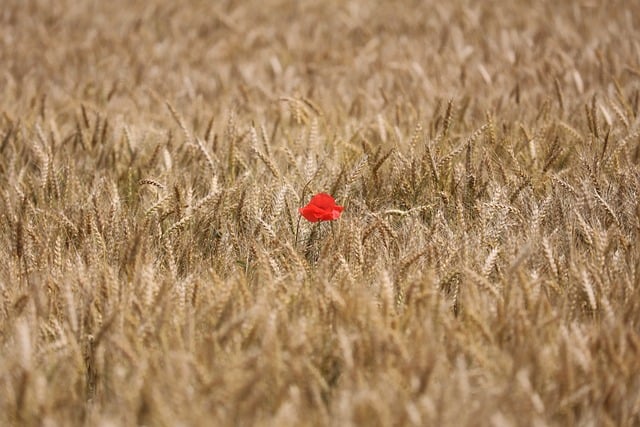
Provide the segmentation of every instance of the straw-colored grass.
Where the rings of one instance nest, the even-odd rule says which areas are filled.
[[[633,1],[445,1],[163,1],[4,0],[0,16],[0,426],[202,425],[635,426],[640,422],[640,8]],[[345,209],[340,220],[315,224],[301,220],[297,209],[318,192],[330,192]]]

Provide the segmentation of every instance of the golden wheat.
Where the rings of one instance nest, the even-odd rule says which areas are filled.
[[[632,2],[487,2],[402,0],[397,2],[269,0],[265,1],[95,2],[7,0],[0,15],[0,258],[0,425],[419,425],[449,426],[640,425],[640,58],[639,7]],[[311,224],[297,213],[314,193],[329,191],[346,210],[337,222]]]

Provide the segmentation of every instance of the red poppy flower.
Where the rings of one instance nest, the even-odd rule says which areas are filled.
[[[300,214],[306,219],[311,222],[325,221],[334,220],[339,218],[344,208],[341,206],[337,205],[333,197],[325,193],[319,193],[311,198],[310,203],[299,209]]]

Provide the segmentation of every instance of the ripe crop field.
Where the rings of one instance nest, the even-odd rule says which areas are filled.
[[[0,18],[0,426],[200,426],[223,425],[298,426],[639,426],[640,416],[640,3],[632,1],[422,1],[308,0],[190,1],[2,0]]]

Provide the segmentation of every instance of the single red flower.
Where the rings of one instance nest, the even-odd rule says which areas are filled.
[[[333,197],[325,193],[319,193],[311,198],[310,202],[305,206],[299,209],[299,213],[306,219],[311,222],[335,220],[339,218],[344,208],[341,206],[337,205]]]

